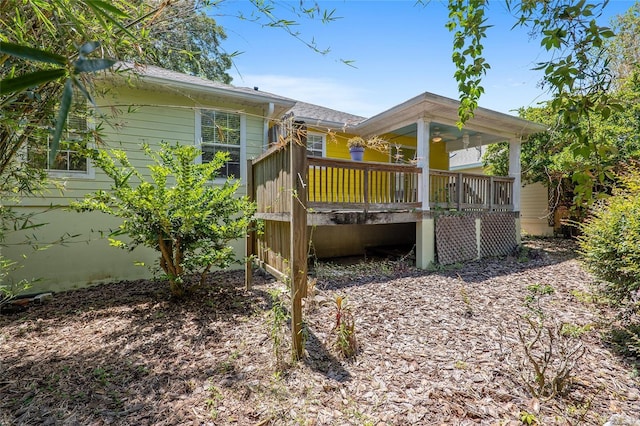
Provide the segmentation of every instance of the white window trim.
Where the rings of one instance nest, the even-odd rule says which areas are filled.
[[[76,180],[91,179],[95,179],[95,168],[91,159],[87,158],[87,171],[75,171],[51,169],[45,169],[48,177],[55,179]],[[87,132],[93,132],[96,127],[95,117],[93,113],[87,113]],[[87,141],[87,149],[96,149],[95,140]],[[87,101],[87,112],[91,107]]]
[[[326,134],[318,132],[307,132],[308,137],[309,135],[320,136],[322,139],[322,158],[326,158]]]
[[[240,116],[240,181],[243,186],[246,182],[246,135],[246,117],[244,114],[233,112]],[[194,134],[195,136],[194,145],[200,150],[200,155],[195,159],[196,164],[202,164],[202,140],[201,125],[202,109],[195,109],[195,130]],[[226,181],[226,177],[218,177],[212,182],[221,184]],[[209,110],[213,110],[223,112],[225,111],[212,108],[206,108]]]

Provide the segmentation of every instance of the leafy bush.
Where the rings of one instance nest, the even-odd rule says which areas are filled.
[[[0,309],[13,300],[15,296],[31,287],[32,282],[27,280],[20,280],[17,282],[11,280],[8,276],[10,272],[18,268],[17,263],[5,258],[0,255]]]
[[[580,253],[588,269],[597,277],[608,283],[605,292],[617,301],[630,301],[637,297],[640,286],[640,168],[634,167],[624,175],[620,176],[620,185],[607,200],[594,208],[591,216],[582,226],[582,234],[579,238]]]
[[[336,296],[334,308],[335,310],[335,324],[332,333],[335,337],[334,347],[338,350],[339,354],[346,358],[350,358],[355,356],[357,351],[357,342],[355,332],[355,320],[350,307],[347,303],[345,296]]]
[[[130,250],[140,245],[152,248],[160,252],[160,266],[168,278],[172,295],[179,297],[183,296],[187,285],[185,278],[191,274],[199,274],[201,283],[212,267],[227,268],[235,259],[234,250],[228,243],[245,235],[255,209],[254,205],[245,197],[235,196],[241,182],[230,178],[220,185],[214,185],[213,181],[218,175],[218,171],[228,159],[228,153],[219,152],[210,163],[196,164],[195,160],[201,152],[194,146],[173,146],[163,143],[159,152],[153,152],[147,145],[143,147],[145,154],[154,161],[150,168],[150,182],[134,168],[123,151],[110,151],[98,150],[91,153],[92,159],[113,181],[110,192],[100,191],[87,195],[83,201],[73,205],[78,211],[101,211],[125,220],[109,237],[128,236],[131,241],[127,242],[114,238],[110,238],[111,245]]]

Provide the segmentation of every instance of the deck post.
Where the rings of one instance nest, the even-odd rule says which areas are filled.
[[[457,211],[461,211],[462,209],[463,200],[465,195],[465,192],[463,186],[463,175],[462,173],[458,173],[456,177],[456,195]],[[473,202],[470,200],[466,201],[469,202]]]
[[[435,262],[435,225],[433,217],[429,214],[430,206],[430,184],[429,180],[430,164],[430,122],[423,117],[417,120],[417,153],[418,165],[422,170],[418,187],[418,197],[422,204],[423,217],[416,224],[416,267],[425,269]]]
[[[300,124],[295,122],[294,137],[290,144],[291,153],[290,158],[291,197],[290,246],[290,279],[292,307],[291,312],[292,348],[294,359],[301,359],[304,350],[303,345],[302,327],[303,323],[302,314],[302,298],[306,296],[307,278],[307,251],[308,247],[307,228],[307,194],[308,172],[306,153],[306,132],[299,128]]]
[[[512,202],[515,215],[516,240],[519,245],[521,242],[521,238],[520,219],[519,214],[520,210],[521,188],[521,142],[520,138],[514,138],[509,141],[509,176],[514,179],[513,184]]]
[[[489,180],[488,201],[488,211],[494,211],[495,207],[494,208],[495,192],[495,186],[494,177],[490,176]]]
[[[252,269],[253,255],[255,255],[255,231],[252,229],[247,229],[245,240],[245,284],[246,290],[250,290],[252,285],[253,267]],[[250,201],[255,202],[255,198],[253,176],[253,160],[247,160],[246,175],[246,194]]]

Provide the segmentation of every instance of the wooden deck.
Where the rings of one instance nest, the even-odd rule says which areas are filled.
[[[421,187],[424,180],[423,169],[412,165],[366,162],[310,157],[306,156],[306,141],[302,140],[273,147],[258,158],[247,162],[247,194],[257,205],[256,217],[262,224],[260,232],[249,231],[246,240],[246,256],[254,262],[247,262],[247,288],[251,285],[251,268],[254,263],[290,283],[292,306],[292,337],[295,356],[300,356],[302,349],[301,333],[302,327],[301,300],[306,294],[307,265],[310,243],[308,227],[316,225],[390,224],[411,222],[430,227],[431,231],[415,231],[429,239],[419,243],[418,252],[428,250],[435,253],[435,236],[442,227],[433,230],[433,213],[469,212],[461,217],[462,221],[441,221],[442,226],[451,225],[445,231],[452,236],[461,229],[461,224],[467,224],[457,241],[452,238],[452,246],[458,247],[458,240],[465,242],[474,257],[475,249],[488,245],[477,239],[478,235],[488,236],[514,234],[510,238],[515,239],[515,227],[513,218],[496,222],[474,219],[478,214],[491,216],[513,211],[513,178],[493,177],[429,169],[429,184]],[[288,134],[298,134],[291,128]]]
[[[296,179],[305,187],[306,199],[301,201],[296,191],[296,202],[302,202],[307,213],[308,225],[376,224],[415,222],[421,219],[425,213],[423,206],[424,192],[420,187],[422,169],[413,165],[370,162],[358,162],[346,160],[311,157],[305,157],[301,164],[305,173],[297,173]],[[431,212],[454,211],[513,211],[513,178],[489,176],[429,169],[429,208]],[[286,153],[272,150],[250,163],[252,180],[253,196],[258,205],[256,217],[264,220],[288,222],[290,218],[292,183],[286,164],[289,160]]]

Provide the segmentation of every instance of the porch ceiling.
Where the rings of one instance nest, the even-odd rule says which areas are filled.
[[[364,121],[356,126],[357,132],[366,135],[378,135],[386,133],[415,137],[417,133],[417,120],[423,118],[430,123],[430,138],[438,134],[446,145],[447,151],[453,151],[468,147],[484,145],[521,137],[525,139],[531,134],[547,130],[546,126],[517,117],[484,108],[478,108],[473,119],[469,120],[461,131],[457,126],[459,101],[426,92],[418,96]]]

